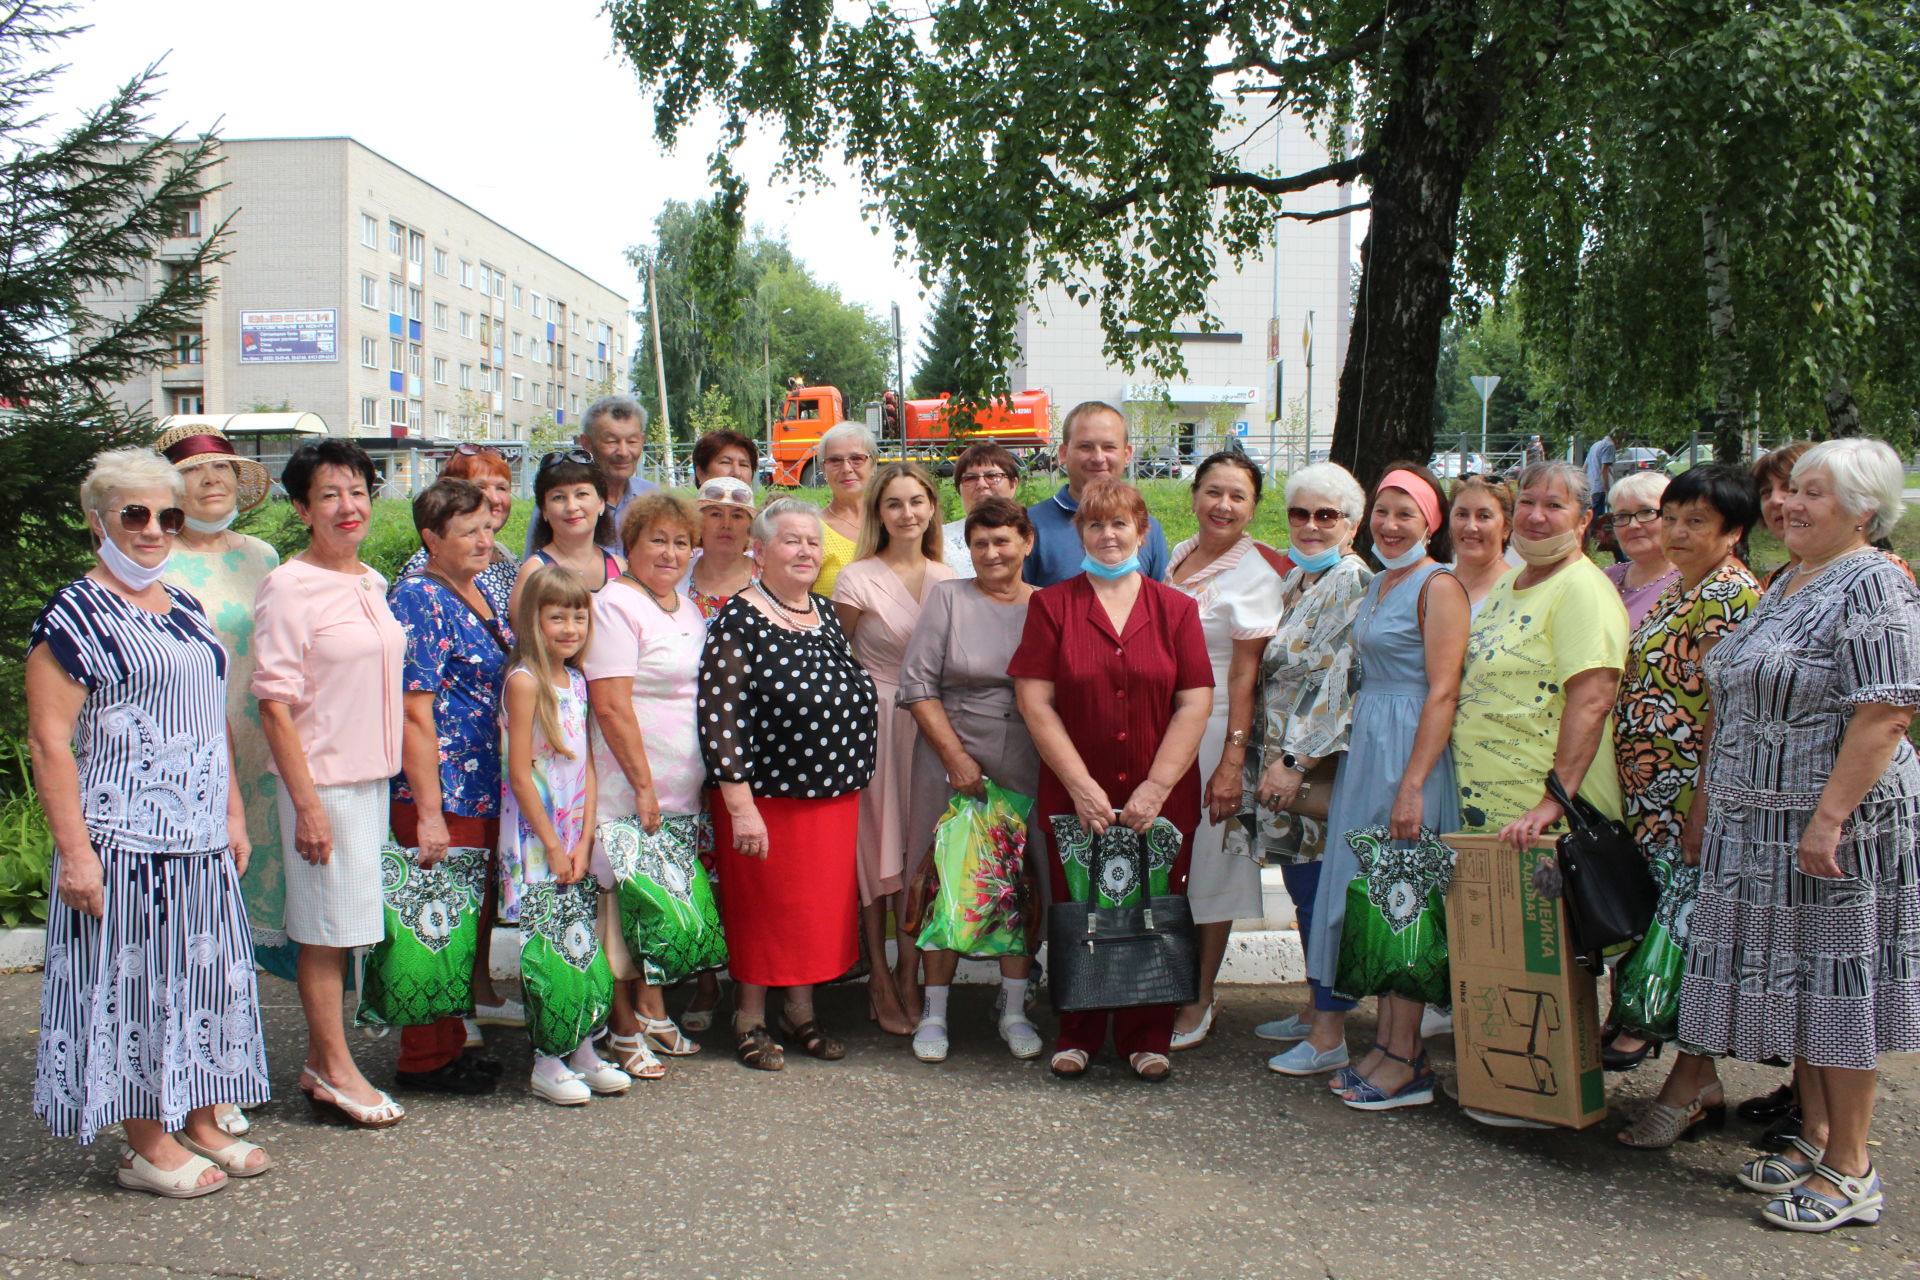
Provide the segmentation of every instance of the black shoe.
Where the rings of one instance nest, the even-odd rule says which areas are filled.
[[[494,1091],[496,1084],[495,1078],[476,1069],[461,1059],[456,1059],[428,1072],[395,1072],[396,1087],[411,1090],[469,1096],[488,1094]]]
[[[1801,1136],[1803,1118],[1800,1110],[1796,1105],[1777,1119],[1759,1138],[1757,1144],[1763,1151],[1782,1152],[1788,1149],[1796,1138]]]
[[[1770,1124],[1794,1108],[1794,1093],[1792,1084],[1784,1084],[1767,1094],[1747,1099],[1738,1104],[1736,1112],[1739,1118],[1750,1123]]]
[[[458,1064],[463,1064],[473,1071],[495,1079],[501,1077],[504,1071],[504,1065],[498,1058],[472,1051],[463,1051],[456,1060]]]
[[[1625,1051],[1616,1048],[1611,1041],[1602,1045],[1601,1057],[1604,1070],[1611,1072],[1629,1072],[1635,1070],[1650,1056],[1656,1058],[1660,1057],[1663,1046],[1661,1042],[1648,1040],[1644,1042],[1637,1050]]]

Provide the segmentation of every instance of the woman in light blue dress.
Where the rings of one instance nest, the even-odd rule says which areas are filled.
[[[1446,496],[1428,469],[1407,462],[1390,467],[1371,496],[1369,521],[1376,557],[1383,566],[1360,605],[1352,635],[1361,670],[1349,738],[1349,752],[1331,793],[1326,851],[1307,951],[1308,975],[1331,986],[1337,977],[1348,886],[1359,870],[1348,834],[1385,825],[1395,840],[1414,839],[1423,828],[1443,834],[1459,825],[1458,795],[1449,746],[1469,623],[1468,594],[1442,561],[1449,556]],[[1378,1041],[1357,1068],[1335,1074],[1334,1085],[1349,1106],[1367,1111],[1431,1104],[1435,1083],[1420,1040],[1421,1003],[1385,994],[1380,1001]]]

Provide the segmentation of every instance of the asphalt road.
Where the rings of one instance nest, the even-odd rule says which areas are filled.
[[[483,1100],[409,1098],[410,1118],[394,1131],[361,1134],[312,1122],[296,1087],[302,1041],[291,987],[263,978],[277,1101],[255,1113],[255,1135],[278,1159],[275,1171],[198,1201],[173,1204],[111,1186],[112,1142],[85,1149],[49,1139],[30,1111],[39,976],[0,975],[0,1275],[122,1280],[213,1276],[433,1280],[443,1277],[657,1278],[845,1277],[1331,1278],[1875,1277],[1920,1276],[1920,1065],[1897,1059],[1883,1078],[1877,1156],[1890,1188],[1883,1225],[1806,1238],[1769,1230],[1727,1175],[1747,1153],[1745,1126],[1661,1153],[1633,1153],[1614,1142],[1615,1122],[1579,1134],[1483,1130],[1444,1099],[1433,1107],[1372,1116],[1344,1109],[1320,1083],[1272,1076],[1250,1027],[1298,992],[1239,987],[1223,998],[1220,1027],[1204,1047],[1177,1056],[1177,1079],[1161,1088],[1136,1083],[1107,1058],[1082,1082],[1054,1081],[1041,1062],[1013,1063],[991,1031],[988,987],[956,988],[955,1055],[930,1067],[865,1022],[857,988],[823,992],[822,1014],[850,1039],[850,1057],[834,1065],[795,1056],[781,1076],[745,1071],[714,1041],[708,1052],[624,1097],[560,1111],[524,1091],[528,1051],[517,1030],[489,1030],[490,1045],[510,1064],[501,1092]],[[1735,1063],[1726,1071],[1733,1099],[1772,1086],[1778,1073]],[[371,1077],[385,1079],[396,1042],[355,1039]],[[1617,1084],[1628,1104],[1658,1086],[1656,1062]],[[1351,1043],[1365,1045],[1370,1024],[1356,1015]],[[1450,1041],[1439,1040],[1433,1056],[1448,1070]]]

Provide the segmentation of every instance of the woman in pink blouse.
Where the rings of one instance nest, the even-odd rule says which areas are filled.
[[[370,523],[374,467],[366,452],[349,441],[330,439],[301,447],[286,465],[281,482],[312,537],[308,548],[266,576],[255,605],[257,665],[251,686],[280,781],[279,800],[286,887],[286,930],[301,945],[296,978],[308,1023],[309,1046],[301,1083],[316,1111],[361,1128],[387,1128],[403,1118],[403,1108],[365,1079],[350,1054],[342,1018],[345,952],[380,941],[384,933],[378,856],[388,828],[388,780],[401,769],[403,631],[387,606],[385,579],[357,558]]]

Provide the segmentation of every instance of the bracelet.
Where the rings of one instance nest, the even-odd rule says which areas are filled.
[[[1250,731],[1246,729],[1237,729],[1229,732],[1226,738],[1226,745],[1243,748],[1248,745],[1250,737]]]

